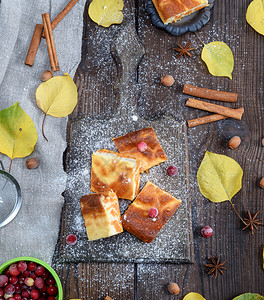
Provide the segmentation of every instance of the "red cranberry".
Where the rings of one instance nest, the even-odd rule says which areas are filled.
[[[39,299],[40,295],[39,291],[35,289],[34,288],[31,292],[31,298],[34,299]]]
[[[56,297],[52,296],[50,296],[46,299],[49,300],[56,300]]]
[[[54,278],[53,277],[51,278],[47,278],[45,282],[47,286],[55,285],[55,283],[56,283]]]
[[[27,266],[26,262],[22,261],[20,261],[19,263],[18,261],[17,267],[20,272],[24,272],[27,268]]]
[[[47,293],[50,295],[56,295],[58,292],[58,290],[56,286],[49,286],[47,289]]]
[[[170,176],[176,176],[178,172],[177,167],[175,166],[169,166],[167,170],[167,174]]]
[[[28,265],[28,270],[30,271],[34,271],[35,270],[37,265],[35,265],[37,264],[33,262],[29,262]]]
[[[7,285],[8,283],[8,277],[5,275],[0,275],[0,287],[3,287]]]
[[[15,294],[14,296],[15,300],[21,300],[21,296],[19,294]]]
[[[26,291],[22,291],[21,295],[23,299],[24,298],[28,298],[26,299],[30,298],[30,293],[27,289]]]
[[[27,285],[23,284],[20,285],[21,291],[27,290],[28,289]]]
[[[4,271],[4,275],[6,275],[8,277],[12,276],[11,275],[9,269],[9,268]]]
[[[43,278],[39,277],[38,276],[35,280],[35,286],[39,289],[43,289],[44,285],[44,281]]]
[[[34,281],[37,277],[37,276],[34,272],[31,272],[29,277],[31,277]]]
[[[22,284],[24,283],[25,279],[25,277],[23,276],[19,276],[19,283]]]
[[[11,295],[15,292],[15,288],[14,285],[10,284],[6,285],[4,288],[4,292],[7,294],[11,294]]]
[[[34,284],[34,279],[30,277],[27,277],[25,280],[25,284],[29,287],[33,286]]]
[[[147,144],[145,142],[141,142],[137,145],[137,149],[141,152],[145,152],[147,149]]]
[[[35,273],[37,276],[41,276],[45,271],[45,268],[43,266],[39,265],[36,267]]]
[[[4,296],[4,292],[3,288],[0,288],[0,297],[3,297]]]
[[[13,284],[10,284],[10,283],[4,287],[4,292],[7,294],[14,294],[15,290],[15,286],[14,288]]]
[[[66,243],[69,245],[75,245],[77,242],[77,237],[73,234],[71,234],[67,236],[66,239]]]
[[[158,213],[158,209],[153,207],[154,208],[150,208],[148,212],[148,214],[150,218],[153,218],[157,217]]]
[[[9,278],[9,282],[14,285],[18,282],[18,277],[14,276],[12,276]]]
[[[30,271],[28,270],[26,270],[20,274],[24,277],[25,277],[25,278],[30,276]]]
[[[12,264],[9,268],[9,269],[11,276],[17,276],[21,273],[20,272],[17,267],[17,264]]]
[[[19,283],[18,283],[14,285],[15,289],[15,293],[21,293],[21,287]]]
[[[211,236],[213,233],[213,231],[211,227],[210,226],[206,226],[202,228],[201,232],[202,236],[207,238]]]
[[[13,297],[10,297],[6,299],[10,300],[15,300],[15,298]]]
[[[42,275],[41,277],[44,279],[47,279],[50,275],[50,274],[46,269],[45,271]]]

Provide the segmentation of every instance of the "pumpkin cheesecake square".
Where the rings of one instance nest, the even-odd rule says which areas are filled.
[[[140,174],[139,170],[141,165],[140,161],[130,156],[103,149],[92,154],[91,181],[91,191],[96,192],[103,192],[112,189],[117,195],[120,198],[131,200],[135,198],[139,191],[140,181]]]
[[[103,193],[99,193],[89,194],[84,196],[80,199],[81,205],[81,210],[85,223],[86,231],[88,238],[90,241],[108,237],[121,233],[123,230],[121,223],[121,217],[119,207],[118,199],[115,193],[111,189],[107,192]]]
[[[178,208],[182,201],[177,199],[167,192],[158,187],[151,182],[147,182],[142,190],[134,201],[129,207],[122,217],[122,224],[124,229],[137,237],[143,241],[149,243],[155,238],[162,228],[172,216]]]
[[[161,163],[167,160],[167,158],[162,148],[152,127],[149,127],[129,133],[123,136],[112,139],[120,152],[131,156],[135,158],[140,159],[141,165],[140,172],[142,173],[146,171],[152,167]],[[137,146],[141,143],[145,143],[147,147],[145,151],[140,151]]]
[[[153,3],[160,17],[164,24],[175,22],[179,20],[185,16],[189,15],[209,5],[207,0],[152,0]]]

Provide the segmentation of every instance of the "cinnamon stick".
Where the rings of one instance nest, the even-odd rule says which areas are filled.
[[[187,124],[189,128],[201,125],[206,124],[220,120],[226,119],[228,117],[218,114],[213,114],[211,115],[210,115],[198,118],[192,119],[187,121]],[[243,108],[239,108],[235,110],[237,110],[241,112],[243,111]]]
[[[242,116],[243,112],[244,114],[244,110],[242,107],[240,110],[234,109],[228,107],[220,106],[222,105],[217,105],[203,101],[191,98],[189,98],[186,103],[186,106],[203,110],[216,113],[227,117],[231,117],[232,118],[241,120]]]
[[[71,0],[67,5],[54,19],[51,24],[52,31],[53,29],[54,31],[54,29],[60,22],[69,12],[73,7],[79,0]],[[45,35],[43,32],[42,36],[45,37]]]
[[[34,32],[32,38],[31,42],[27,55],[25,62],[26,65],[32,66],[34,62],[35,57],[39,46],[42,34],[43,29],[43,25],[41,24],[36,24]]]
[[[183,93],[197,97],[214,100],[228,102],[236,102],[237,100],[238,94],[229,92],[215,90],[198,87],[187,84],[184,84]]]
[[[218,114],[212,114],[214,115],[204,116],[206,117],[197,118],[189,120],[187,120],[187,124],[189,128],[205,124],[220,120],[225,119],[228,117]]]
[[[52,28],[52,31],[59,23],[68,13],[79,0],[71,0],[67,5],[54,19],[51,24]]]
[[[50,19],[49,14],[50,13],[45,13],[43,14],[42,15],[43,23],[44,27],[45,35],[48,51],[50,62],[51,67],[52,71],[56,71],[60,70],[56,52],[53,36],[52,32]]]

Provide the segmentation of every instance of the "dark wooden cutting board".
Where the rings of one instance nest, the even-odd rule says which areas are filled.
[[[111,52],[116,62],[118,78],[115,87],[119,102],[117,110],[112,117],[98,119],[85,117],[74,120],[70,123],[70,147],[68,151],[68,180],[65,195],[64,217],[66,216],[64,232],[66,236],[60,236],[57,252],[58,259],[63,262],[84,262],[88,261],[115,262],[192,262],[193,254],[193,242],[191,220],[191,200],[189,194],[188,171],[188,151],[186,129],[185,123],[177,121],[171,116],[165,115],[154,121],[148,121],[139,117],[136,104],[140,90],[135,80],[136,70],[144,53],[144,49],[139,42],[133,24],[128,23],[121,27],[117,37],[111,45]],[[143,174],[141,181],[141,189],[148,180],[183,201],[178,210],[151,244],[145,243],[129,233],[124,232],[116,236],[95,241],[89,242],[86,233],[80,207],[80,197],[90,193],[90,174],[92,153],[101,148],[117,151],[112,139],[130,132],[152,126],[160,143],[166,154],[168,161],[150,169],[149,174]],[[65,237],[72,232],[77,236],[78,242],[74,247],[66,244]],[[178,169],[178,174],[175,178],[167,175],[166,171],[169,165],[175,165]],[[121,214],[125,211],[131,202],[120,199],[120,206]]]

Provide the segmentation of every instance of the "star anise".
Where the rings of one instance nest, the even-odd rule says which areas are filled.
[[[212,263],[210,264],[206,264],[205,266],[209,268],[210,268],[208,275],[212,274],[216,279],[219,271],[223,276],[224,274],[222,270],[226,270],[228,268],[224,267],[224,266],[227,261],[226,259],[224,262],[220,263],[220,257],[219,255],[216,261],[211,255],[210,259]]]
[[[259,213],[259,211],[257,212],[252,216],[250,212],[248,210],[247,212],[247,218],[244,218],[243,220],[246,225],[242,230],[244,230],[248,228],[250,229],[252,236],[254,233],[254,229],[258,230],[259,229],[258,226],[264,225],[264,224],[260,222],[263,220],[259,219],[256,219],[256,218]]]
[[[190,48],[191,42],[190,42],[188,43],[187,43],[184,47],[178,44],[177,43],[178,48],[173,48],[173,50],[176,50],[174,51],[179,52],[178,57],[177,55],[177,59],[181,57],[182,56],[184,56],[185,60],[187,56],[187,55],[191,57],[193,56],[190,53],[190,51],[194,50],[196,48]]]

